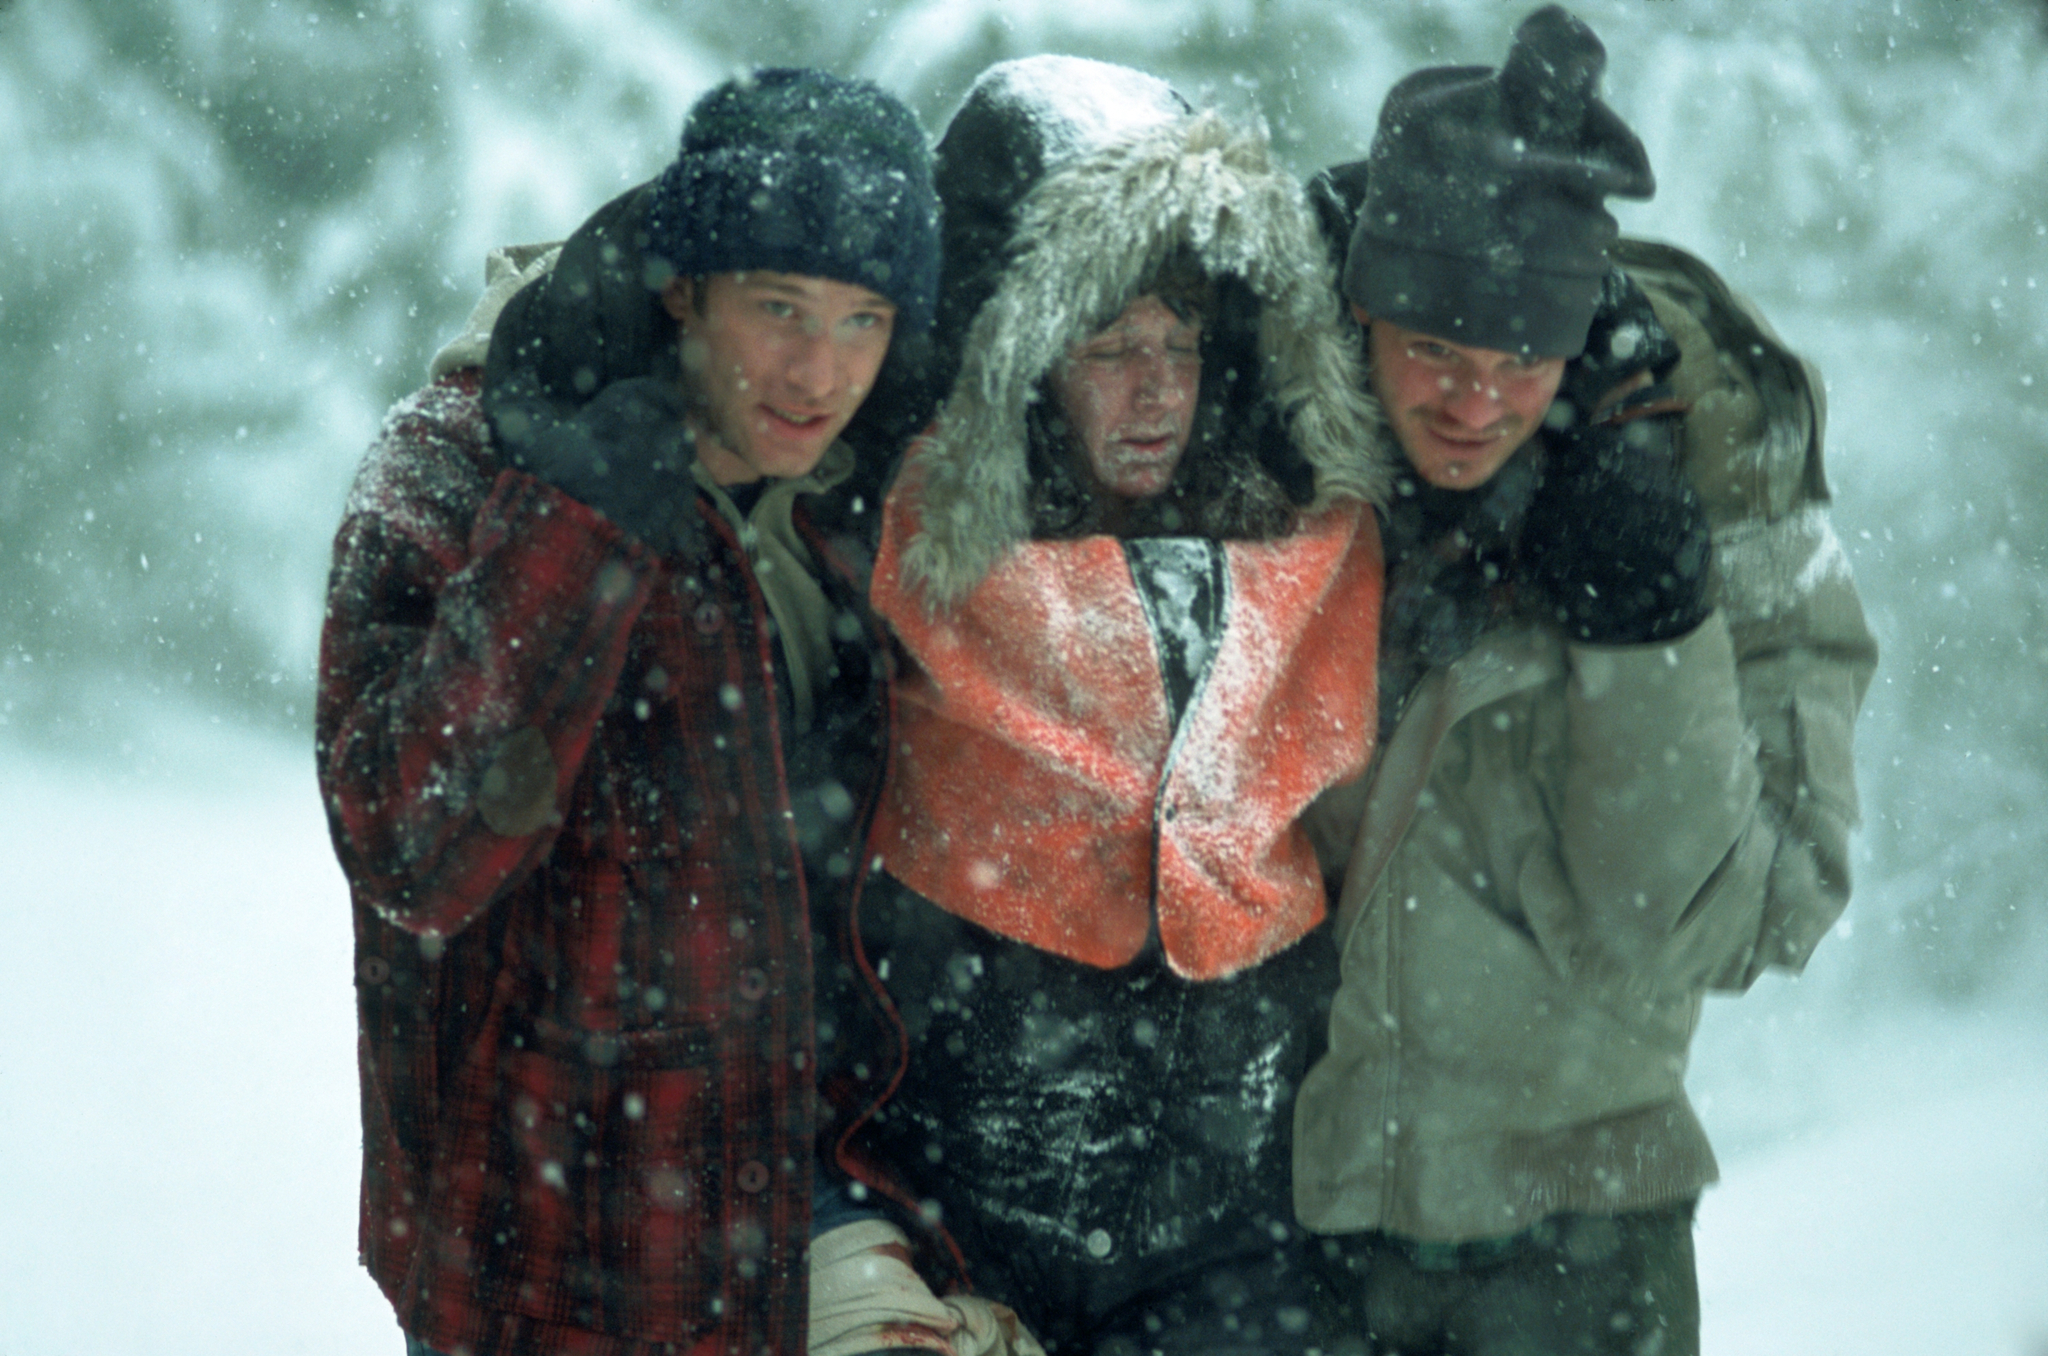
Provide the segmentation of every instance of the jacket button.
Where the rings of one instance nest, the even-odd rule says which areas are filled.
[[[360,966],[360,973],[364,982],[371,985],[381,985],[390,978],[390,964],[381,957],[372,956],[364,959]]]
[[[763,971],[757,968],[749,968],[741,972],[739,979],[738,990],[742,998],[750,1002],[756,1002],[763,998],[768,990],[767,979]]]
[[[758,1194],[768,1186],[770,1178],[769,1170],[764,1164],[757,1160],[748,1162],[741,1167],[737,1175],[737,1183],[741,1190],[750,1194]]]
[[[708,636],[717,633],[724,624],[725,618],[723,609],[714,602],[706,601],[697,607],[693,619],[698,633]]]

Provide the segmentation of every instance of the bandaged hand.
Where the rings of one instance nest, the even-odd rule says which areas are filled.
[[[808,1356],[862,1356],[879,1351],[930,1350],[953,1356],[1046,1356],[1042,1348],[1009,1308],[975,1296],[936,1297],[910,1264],[908,1239],[899,1228],[883,1219],[867,1219],[833,1229],[813,1241],[810,1253],[810,1311]]]

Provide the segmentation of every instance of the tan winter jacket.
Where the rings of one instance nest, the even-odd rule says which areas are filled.
[[[1689,1042],[1708,988],[1746,988],[1767,964],[1798,969],[1847,903],[1846,839],[1856,813],[1849,734],[1876,657],[1844,555],[1827,522],[1818,382],[1708,269],[1674,250],[1625,242],[1623,256],[1686,354],[1673,382],[1689,402],[1684,455],[1714,522],[1717,611],[1694,633],[1670,644],[1592,648],[1537,628],[1492,632],[1453,665],[1427,673],[1365,778],[1318,803],[1312,827],[1346,875],[1336,925],[1344,964],[1325,1058],[1307,1075],[1296,1107],[1295,1194],[1300,1222],[1321,1233],[1379,1230],[1437,1243],[1509,1236],[1558,1211],[1623,1212],[1687,1198],[1717,1177],[1712,1152],[1682,1087]]]

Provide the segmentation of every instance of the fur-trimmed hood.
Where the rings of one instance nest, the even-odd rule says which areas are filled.
[[[932,433],[912,454],[923,528],[903,553],[907,581],[937,607],[959,600],[1016,543],[1031,536],[1028,412],[1045,379],[1070,348],[1112,320],[1170,255],[1185,250],[1212,280],[1234,279],[1256,306],[1257,395],[1279,419],[1292,451],[1309,471],[1300,507],[1310,512],[1346,499],[1383,503],[1390,477],[1389,434],[1366,386],[1358,330],[1343,313],[1331,262],[1299,182],[1274,163],[1264,129],[1239,127],[1212,111],[1148,120],[1088,151],[1055,161],[1022,199],[994,294],[980,308],[964,341],[963,364]],[[977,261],[948,259],[947,270],[976,267]]]

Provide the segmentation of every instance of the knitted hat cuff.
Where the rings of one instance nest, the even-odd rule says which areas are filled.
[[[1345,275],[1346,296],[1373,314],[1446,339],[1507,352],[1571,357],[1582,347],[1618,225],[1603,203],[1608,196],[1648,198],[1656,186],[1642,142],[1598,95],[1606,52],[1589,27],[1560,7],[1549,4],[1520,23],[1503,67],[1441,67],[1415,72],[1395,85],[1382,108]]]
[[[1460,345],[1539,357],[1572,357],[1582,351],[1599,296],[1603,275],[1529,268],[1495,269],[1465,256],[1426,249],[1405,241],[1362,233],[1349,252],[1343,277],[1343,293],[1372,317]]]

